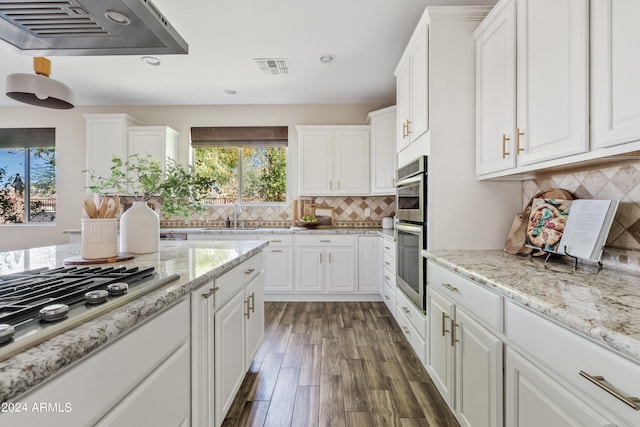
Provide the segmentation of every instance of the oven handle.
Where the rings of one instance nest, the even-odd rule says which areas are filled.
[[[396,188],[400,187],[404,185],[411,184],[423,181],[424,177],[423,174],[419,174],[417,175],[399,180],[396,183]]]
[[[399,222],[397,223],[396,224],[396,229],[402,231],[418,234],[423,232],[423,227],[419,225],[410,224]]]

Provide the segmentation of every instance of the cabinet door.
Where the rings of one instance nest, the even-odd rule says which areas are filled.
[[[584,403],[561,385],[556,382],[526,359],[508,347],[506,351],[505,376],[505,425],[512,427],[537,427],[542,426],[565,427],[573,427],[578,426],[589,427],[617,425],[593,410],[591,406]]]
[[[324,273],[323,262],[326,262],[322,248],[310,248],[303,247],[295,249],[295,254],[296,259],[295,266],[295,292],[322,292],[324,289],[323,285],[324,281]]]
[[[591,72],[592,115],[591,119],[592,133],[592,143],[594,147],[605,147],[640,140],[640,76],[637,72],[640,68],[640,27],[638,23],[640,16],[640,3],[636,0],[600,0],[592,2],[591,19]]]
[[[400,152],[410,144],[411,140],[410,136],[407,132],[406,126],[408,121],[410,121],[411,107],[411,92],[410,69],[410,61],[407,57],[406,61],[398,71],[396,83],[397,118],[397,152]]]
[[[430,369],[431,377],[445,399],[452,408],[454,403],[454,360],[453,347],[451,341],[451,328],[454,311],[454,307],[451,302],[436,292],[429,292],[428,312],[430,317],[429,326],[429,340],[427,365]]]
[[[455,316],[455,335],[456,341],[455,350],[456,400],[455,409],[462,426],[493,426],[498,427],[503,425],[502,413],[503,409],[502,341],[479,324],[457,306]]]
[[[168,359],[159,366],[135,389],[131,392],[108,413],[105,417],[95,424],[96,427],[117,426],[138,426],[147,425],[179,427],[189,425],[189,417],[191,406],[189,391],[189,376],[190,372],[189,355],[189,344],[185,343],[174,352]]]
[[[371,117],[371,184],[371,194],[395,194],[395,174],[397,167],[396,142],[396,107],[388,107],[382,114]]]
[[[300,195],[325,195],[332,194],[333,186],[336,185],[332,181],[333,174],[332,169],[333,158],[332,141],[333,139],[331,130],[308,130],[299,133],[299,189]]]
[[[480,175],[508,169],[515,167],[517,154],[514,150],[515,144],[516,114],[516,69],[515,32],[516,18],[514,0],[500,5],[502,9],[497,11],[483,27],[481,33],[477,35],[476,52],[476,174]]]
[[[356,268],[355,249],[352,247],[338,247],[334,248],[329,248],[325,250],[326,257],[326,289],[328,293],[337,292],[354,292],[356,281]]]
[[[428,66],[428,29],[426,25],[418,30],[415,40],[415,44],[412,49],[411,58],[411,121],[408,127],[409,134],[411,142],[415,141],[429,129],[429,94],[428,75],[429,71]]]
[[[215,294],[209,295],[215,287],[213,280],[211,283],[193,291],[191,295],[191,373],[192,383],[191,387],[192,401],[192,427],[209,427],[215,422],[214,414],[215,406],[210,403],[214,401],[214,378],[214,349],[215,345],[214,338],[214,324]]]
[[[335,133],[335,141],[334,160],[336,167],[334,175],[333,188],[336,194],[344,194],[348,195],[361,194],[369,194],[370,190],[369,186],[370,166],[369,154],[370,138],[368,130],[337,130]]]
[[[128,128],[128,149],[129,155],[133,154],[137,154],[143,157],[150,155],[156,160],[160,162],[162,168],[165,168],[168,157],[176,159],[177,154],[178,132],[166,126],[136,126]]]
[[[588,63],[589,35],[588,30],[589,0],[518,0],[517,5],[517,105],[517,123],[521,135],[515,135],[522,150],[518,159],[519,164],[525,165],[589,151],[588,129],[588,86],[589,82]]]
[[[220,426],[234,398],[235,394],[239,388],[246,372],[245,359],[245,303],[244,292],[240,291],[220,309],[215,314],[215,396],[215,412],[216,426]]]
[[[382,266],[382,251],[380,247],[380,237],[376,236],[360,236],[358,239],[358,292],[376,293],[380,292],[383,267]]]
[[[278,248],[267,248],[263,251],[265,268],[263,273],[264,279],[264,288],[265,292],[293,292],[293,251],[291,247],[280,247]]]
[[[259,274],[245,287],[245,301],[247,301],[247,305],[245,308],[247,314],[246,329],[246,368],[250,367],[252,362],[264,336],[264,291],[263,274]]]

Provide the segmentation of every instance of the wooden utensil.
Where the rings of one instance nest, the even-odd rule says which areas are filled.
[[[106,198],[101,200],[101,204],[99,209],[98,212],[98,218],[107,218],[106,214],[107,212],[109,203],[108,202],[112,199],[106,199]]]
[[[118,203],[113,199],[115,198],[110,198],[105,202],[102,203],[107,205],[107,208],[105,212],[104,218],[114,218],[116,214],[118,206]]]
[[[88,199],[83,202],[83,204],[85,211],[89,217],[90,218],[97,218],[99,213],[98,212],[94,203],[94,200],[90,199]]]

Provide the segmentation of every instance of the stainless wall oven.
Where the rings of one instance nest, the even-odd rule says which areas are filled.
[[[397,198],[396,251],[396,273],[397,284],[414,303],[417,307],[426,312],[426,288],[425,261],[421,255],[422,249],[426,249],[427,235],[427,203],[428,161],[427,156],[423,156],[397,170],[396,192]]]

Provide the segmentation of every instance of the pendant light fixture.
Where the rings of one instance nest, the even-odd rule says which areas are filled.
[[[56,80],[49,77],[51,73],[51,61],[43,57],[34,57],[34,70],[35,74],[25,74],[21,73],[11,74],[6,77],[5,86],[7,96],[17,101],[32,105],[48,108],[59,109],[70,109],[74,108],[75,97],[73,91],[66,85]]]

